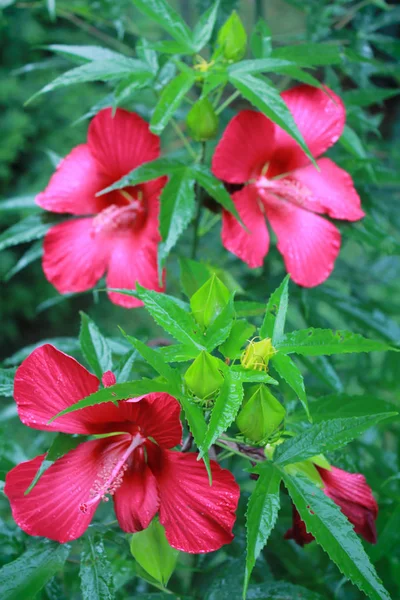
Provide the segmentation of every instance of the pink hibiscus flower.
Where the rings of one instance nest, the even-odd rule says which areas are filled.
[[[329,470],[316,466],[324,484],[323,492],[335,502],[354,527],[355,532],[360,535],[368,542],[375,544],[377,540],[376,526],[375,522],[378,515],[378,505],[372,494],[372,490],[368,485],[365,478],[362,474],[353,474],[335,467]],[[306,527],[295,507],[293,507],[293,527],[285,533],[285,539],[294,539],[301,547],[314,540],[313,535],[307,532]]]
[[[364,215],[350,175],[328,158],[319,158],[341,135],[345,121],[345,109],[341,99],[326,88],[327,92],[304,84],[282,93],[282,97],[292,113],[295,121],[318,165],[319,171],[314,167],[298,144],[283,130],[262,114],[251,110],[242,111],[229,123],[213,157],[212,170],[217,177],[231,184],[248,184],[232,196],[238,212],[250,232],[245,231],[234,217],[226,211],[223,215],[222,240],[225,247],[253,268],[261,266],[269,248],[269,236],[266,219],[277,236],[277,248],[283,256],[287,270],[295,282],[306,287],[314,287],[328,278],[340,249],[341,237],[337,227],[316,213],[322,213],[334,218],[355,221],[361,219]]]
[[[49,424],[49,419],[62,410],[99,389],[99,380],[71,357],[46,344],[34,351],[20,366],[15,377],[15,397],[21,422],[34,429],[91,435],[119,432],[112,436],[84,442],[53,463],[43,474],[31,491],[25,494],[46,455],[41,456],[17,466],[6,475],[5,493],[9,498],[15,522],[28,534],[47,537],[62,543],[78,538],[87,529],[101,500],[107,500],[109,495],[113,496],[116,515],[121,528],[127,532],[136,532],[146,528],[157,512],[171,546],[186,552],[199,553],[214,551],[233,539],[232,531],[239,494],[239,488],[230,472],[211,460],[212,484],[210,488],[205,465],[193,454],[169,450],[181,442],[180,404],[166,393],[156,393],[122,402],[116,406],[111,402],[79,410],[63,416]],[[115,377],[109,372],[102,377],[106,386],[115,383]]]
[[[86,218],[69,220],[51,228],[45,236],[43,266],[46,277],[60,293],[79,292],[92,288],[107,270],[107,287],[133,290],[137,281],[146,288],[159,290],[157,259],[157,246],[160,239],[158,226],[159,196],[166,179],[162,178],[143,184],[118,190],[96,198],[96,194],[121,178],[135,168],[158,157],[160,153],[160,144],[158,136],[152,134],[147,123],[138,115],[118,108],[114,116],[110,107],[99,112],[90,123],[87,143],[75,147],[60,164],[45,190],[37,196],[36,201],[39,206],[52,212],[83,216]],[[128,308],[142,305],[138,299],[112,292],[108,296],[115,303]]]

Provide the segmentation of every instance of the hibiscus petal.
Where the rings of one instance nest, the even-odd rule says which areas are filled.
[[[10,501],[13,517],[17,524],[29,535],[42,536],[63,543],[76,539],[84,533],[91,521],[100,499],[90,504],[91,490],[103,481],[103,475],[114,461],[120,457],[129,442],[111,444],[108,438],[83,443],[58,460],[46,470],[29,494],[25,494],[42,462],[44,455],[18,465],[7,474],[4,492]]]
[[[351,176],[328,158],[322,158],[317,161],[319,171],[312,165],[299,169],[293,172],[290,177],[300,183],[305,192],[304,199],[306,208],[315,212],[320,212],[328,214],[331,218],[342,219],[349,221],[356,221],[364,217],[365,215],[361,208],[360,198],[355,189]]]
[[[58,213],[68,213],[76,215],[95,214],[107,206],[108,200],[104,197],[96,197],[96,193],[103,189],[112,183],[109,177],[100,172],[98,165],[90,151],[88,145],[84,144],[76,147],[61,161],[45,190],[36,196],[36,203],[44,209]]]
[[[228,183],[243,183],[260,174],[264,166],[272,157],[274,150],[274,124],[262,114],[251,110],[243,110],[231,120],[215,150],[212,162],[212,170],[215,176]]]
[[[293,523],[292,527],[284,534],[284,539],[294,539],[296,543],[302,547],[306,544],[311,543],[315,539],[313,535],[307,532],[306,526],[300,515],[294,505],[292,507],[292,517]]]
[[[93,219],[85,218],[64,222],[51,228],[45,236],[44,243],[43,269],[46,277],[60,293],[78,292],[85,291],[93,287],[104,274],[107,266],[111,247],[110,241],[103,236],[94,236],[92,227]]]
[[[103,171],[114,181],[116,181],[143,163],[158,158],[160,151],[160,144],[159,137],[150,132],[148,123],[135,113],[131,113],[125,110],[118,108],[113,116],[113,108],[107,108],[100,111],[91,122],[88,133],[88,145],[93,155]]]
[[[139,456],[139,460],[132,464],[125,473],[123,479],[121,486],[117,489],[114,496],[115,510],[118,521],[121,529],[128,533],[135,533],[147,528],[153,518],[159,509],[159,497],[156,479],[150,469],[144,461],[143,455],[143,451],[140,447],[136,452]]]
[[[342,100],[328,88],[321,89],[305,85],[299,85],[282,93],[282,98],[289,108],[300,131],[312,154],[316,158],[322,154],[338,140],[342,133],[345,121],[345,109]],[[309,164],[309,160],[298,144],[280,127],[276,126],[275,138],[276,142],[274,157],[267,176],[272,177],[278,174],[285,173]]]
[[[130,401],[119,403],[119,410],[121,415],[127,420],[138,424],[145,437],[152,437],[160,447],[167,448],[171,448],[181,443],[182,439],[182,427],[180,419],[181,408],[179,402],[167,393],[152,393],[140,398]]]
[[[61,411],[87,396],[99,390],[99,380],[73,358],[56,349],[53,345],[46,344],[34,350],[23,362],[17,370],[14,385],[14,395],[17,405],[20,418],[24,424],[34,429],[55,431],[67,433],[94,434],[108,433],[121,430],[121,423],[126,423],[126,416],[111,402],[85,408],[61,417],[49,424],[49,420]]]
[[[237,507],[240,492],[239,488],[230,472],[221,468],[215,461],[211,461],[212,479],[211,487],[204,464],[197,460],[197,455],[165,450],[160,452],[160,459],[158,465],[153,461],[149,462],[150,467],[155,475],[158,483],[160,496],[160,522],[165,528],[167,538],[172,547],[190,553],[199,553],[210,552],[218,549],[223,545],[231,542],[233,538],[232,530],[235,520],[235,511]]]
[[[223,216],[222,231],[222,241],[225,248],[247,263],[250,268],[255,268],[261,266],[269,248],[269,235],[264,216],[259,204],[258,193],[254,186],[248,185],[241,190],[233,194],[232,198],[243,222],[249,230],[248,232],[244,229],[234,216],[224,210]]]
[[[287,270],[294,282],[305,287],[313,287],[320,284],[328,278],[334,267],[334,263],[340,251],[341,235],[337,228],[326,219],[283,200],[275,200],[270,197],[266,197],[265,204],[265,211],[272,228],[277,236],[278,241],[277,248],[283,256]]]

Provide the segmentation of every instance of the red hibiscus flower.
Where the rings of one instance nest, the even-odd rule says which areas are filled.
[[[159,196],[166,179],[162,178],[144,184],[119,190],[97,197],[98,193],[143,163],[158,158],[160,151],[159,137],[150,133],[148,124],[136,114],[120,109],[112,117],[112,108],[101,110],[89,125],[87,144],[78,145],[60,164],[45,190],[37,196],[36,201],[41,207],[52,212],[83,216],[86,218],[69,220],[51,228],[45,237],[43,267],[46,277],[60,293],[79,292],[92,288],[107,270],[107,287],[133,290],[137,281],[146,288],[159,290],[157,262],[157,245],[160,239],[158,227]],[[109,297],[113,302],[128,308],[140,306],[141,302],[129,296],[110,292]]]
[[[43,536],[63,543],[78,538],[87,529],[101,500],[107,500],[109,495],[113,497],[116,515],[121,528],[127,532],[136,532],[146,528],[157,512],[171,546],[186,552],[199,553],[216,550],[233,539],[232,530],[240,491],[231,473],[211,460],[212,484],[210,488],[206,468],[193,453],[186,454],[169,450],[181,442],[180,404],[166,393],[156,393],[122,402],[116,406],[110,402],[87,408],[65,415],[50,424],[49,419],[62,410],[99,389],[99,381],[74,359],[49,345],[44,345],[33,352],[18,368],[15,379],[15,397],[21,422],[34,429],[91,435],[118,432],[111,436],[84,442],[53,463],[43,474],[31,491],[25,494],[46,455],[41,456],[17,466],[6,477],[5,493],[9,498],[15,522],[28,534]],[[114,383],[116,378],[109,372],[102,378],[106,386]]]
[[[366,481],[365,477],[361,474],[353,474],[335,467],[329,470],[316,466],[324,484],[323,492],[335,502],[354,527],[355,532],[360,535],[367,541],[374,544],[377,540],[376,526],[375,522],[378,515],[378,506]],[[294,539],[301,547],[314,540],[313,534],[308,533],[305,525],[295,507],[293,507],[293,526],[285,535],[285,539]]]
[[[364,216],[350,175],[329,159],[319,157],[338,140],[343,130],[345,119],[345,110],[341,100],[326,87],[326,91],[301,84],[283,93],[282,97],[292,113],[295,121],[318,165],[319,172],[311,163],[300,147],[288,134],[262,114],[249,110],[242,111],[232,119],[216,149],[211,168],[217,177],[231,184],[248,183],[232,196],[237,209],[249,232],[245,231],[234,217],[226,211],[223,215],[222,241],[225,247],[253,268],[261,266],[269,248],[269,236],[266,219],[277,236],[277,247],[283,256],[287,270],[295,282],[306,287],[313,287],[324,281],[330,274],[340,249],[341,237],[337,227],[316,213],[322,213],[334,218],[355,221]]]

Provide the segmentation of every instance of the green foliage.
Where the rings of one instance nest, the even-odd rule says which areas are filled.
[[[109,561],[107,557],[103,542],[101,538],[97,539],[89,536],[85,540],[84,547],[81,554],[80,570],[81,590],[83,600],[111,600],[115,597],[114,592],[114,584]]]
[[[133,556],[142,568],[153,578],[157,581],[166,586],[175,568],[179,552],[171,547],[166,538],[164,529],[156,519],[153,519],[148,528],[141,532],[133,534],[130,541],[130,549]]]

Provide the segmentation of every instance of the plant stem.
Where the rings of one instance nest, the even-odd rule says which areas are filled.
[[[172,117],[171,122],[171,123],[176,133],[184,145],[188,152],[194,160],[197,160],[197,155],[193,149],[189,141],[176,122]]]
[[[196,182],[195,190],[196,198],[196,213],[194,223],[194,230],[192,246],[191,255],[192,260],[195,260],[197,252],[199,236],[199,228],[202,210],[202,204],[203,196],[202,189],[198,182]],[[198,162],[200,165],[204,162],[206,146],[206,142],[201,142],[201,150]]]
[[[215,112],[216,115],[220,114],[224,109],[240,95],[240,93],[237,89],[232,95],[228,97],[226,101],[217,108]]]

